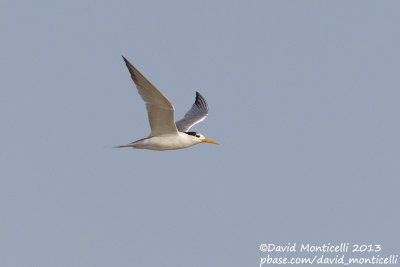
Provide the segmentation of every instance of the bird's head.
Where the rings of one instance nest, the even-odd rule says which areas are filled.
[[[191,136],[200,143],[201,142],[213,143],[214,144],[220,145],[219,143],[210,139],[206,138],[205,137],[205,136],[200,133],[196,132],[184,132],[187,134],[190,136]]]

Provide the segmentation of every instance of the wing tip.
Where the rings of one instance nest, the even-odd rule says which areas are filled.
[[[122,57],[131,76],[133,81],[137,86],[138,81],[138,77],[136,77],[141,75],[139,71],[133,66],[129,60],[122,55]]]
[[[127,65],[131,65],[131,63],[126,59],[128,58],[126,58],[122,55],[121,55],[123,59],[126,64]]]
[[[199,107],[200,108],[206,108],[204,109],[208,110],[208,105],[204,97],[197,91],[196,90],[196,94],[195,105]]]

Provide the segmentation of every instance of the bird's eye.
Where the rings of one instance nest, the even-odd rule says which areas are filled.
[[[196,134],[195,136],[198,138],[200,138],[200,135]]]

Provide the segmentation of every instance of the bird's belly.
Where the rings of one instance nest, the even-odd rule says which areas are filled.
[[[185,139],[179,138],[179,136],[173,135],[170,136],[168,135],[164,136],[159,136],[142,139],[132,143],[132,147],[139,149],[160,150],[158,151],[167,150],[172,150],[186,148],[191,146],[195,144],[191,142],[189,142]]]

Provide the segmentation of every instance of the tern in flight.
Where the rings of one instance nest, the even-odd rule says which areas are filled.
[[[174,108],[170,101],[158,90],[124,57],[123,58],[142,99],[145,100],[151,131],[149,136],[126,145],[117,146],[117,148],[129,147],[138,149],[159,150],[172,150],[186,148],[201,143],[206,142],[220,145],[218,142],[205,138],[202,134],[195,132],[189,132],[189,129],[194,125],[204,120],[208,114],[208,106],[206,101],[197,91],[195,102],[182,119],[176,122],[174,120]]]

